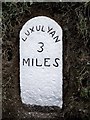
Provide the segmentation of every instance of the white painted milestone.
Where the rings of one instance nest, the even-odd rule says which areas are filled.
[[[62,102],[63,104],[62,97],[62,73],[62,68],[63,64],[62,57],[62,30],[59,24],[50,18],[49,17],[41,16],[37,16],[39,17],[35,17],[27,21],[20,31],[20,87],[21,91],[20,96],[21,94],[21,99],[24,104],[46,106],[56,106],[62,108]]]

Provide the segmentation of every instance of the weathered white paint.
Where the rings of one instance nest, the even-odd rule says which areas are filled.
[[[32,105],[49,106],[57,106],[61,108],[62,108],[62,63],[62,30],[58,23],[57,23],[53,20],[47,17],[43,16],[39,16],[31,19],[25,23],[20,32],[20,80],[21,98],[23,103]],[[39,26],[40,27],[40,31],[36,31],[39,30]]]

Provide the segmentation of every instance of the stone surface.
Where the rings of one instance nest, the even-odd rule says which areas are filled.
[[[33,18],[26,22],[24,26],[22,28],[20,32],[20,80],[21,98],[23,103],[26,104],[34,105],[49,106],[57,106],[61,108],[62,108],[62,30],[60,26],[53,20],[47,17],[43,16],[40,16]]]

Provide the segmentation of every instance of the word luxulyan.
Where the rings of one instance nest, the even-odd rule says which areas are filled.
[[[47,26],[47,27],[43,25],[39,25],[37,26],[33,26],[30,28],[28,28],[24,34],[24,37],[21,39],[24,41],[26,41],[28,37],[29,36],[33,33],[35,32],[39,32],[39,31],[44,33],[48,33],[55,41],[55,42],[59,42],[60,41],[59,36],[60,35],[57,35],[55,30],[51,27]]]

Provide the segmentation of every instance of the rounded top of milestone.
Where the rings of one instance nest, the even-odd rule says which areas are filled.
[[[41,37],[37,35],[39,34],[40,35],[41,33],[42,37],[44,35],[45,36],[46,35],[51,37],[54,41],[55,42],[59,42],[60,40],[61,37],[62,39],[62,29],[59,24],[52,19],[48,17],[44,16],[39,16],[35,17],[27,21],[24,26],[23,26],[21,31],[20,32],[20,39],[21,37],[24,42],[29,38],[27,37],[29,37],[33,35],[39,37]]]

